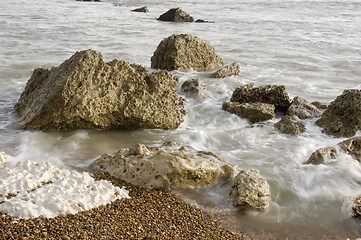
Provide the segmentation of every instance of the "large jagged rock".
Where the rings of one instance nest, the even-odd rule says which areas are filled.
[[[361,137],[354,137],[345,140],[337,144],[337,146],[322,148],[319,149],[312,153],[310,157],[306,163],[317,164],[321,164],[326,162],[331,159],[335,159],[337,156],[341,151],[352,156],[355,159],[360,162],[361,162]]]
[[[231,102],[248,103],[253,103],[258,102],[272,104],[275,106],[275,111],[286,112],[291,103],[290,99],[287,92],[285,90],[285,86],[281,85],[265,85],[257,87],[254,87],[254,84],[249,84],[236,88],[233,93],[231,98]]]
[[[252,123],[269,120],[275,118],[276,116],[274,112],[275,110],[274,105],[270,104],[262,103],[256,102],[258,103],[247,103],[241,104],[237,102],[224,102],[222,105],[222,109],[229,112],[237,115],[243,118],[246,118]]]
[[[294,97],[293,101],[292,101],[290,106],[289,106],[286,114],[290,115],[294,115],[300,118],[301,119],[307,119],[317,117],[321,116],[320,115],[320,110],[313,104],[302,98],[297,96],[298,97]]]
[[[234,205],[240,208],[241,211],[248,210],[258,210],[263,211],[269,206],[270,196],[270,189],[269,185],[265,179],[261,177],[259,171],[255,169],[249,170],[241,170],[236,177],[233,185],[229,195],[229,201],[233,202]]]
[[[108,63],[103,62],[101,53],[89,50],[76,53],[58,67],[54,67],[50,70],[44,69],[35,69],[25,89],[15,107],[21,117],[19,123],[20,128],[51,131],[67,129],[120,129],[155,128],[174,129],[182,122],[185,114],[182,99],[178,97],[176,88],[178,79],[172,77],[171,73],[164,71],[156,71],[150,74],[146,68],[142,66],[128,63],[124,61],[114,60]]]
[[[173,142],[168,142],[159,147],[150,147],[140,144],[138,144],[131,148],[122,148],[112,156],[104,154],[94,162],[94,167],[107,172],[113,176],[133,184],[150,189],[167,189],[177,187],[184,187],[195,188],[212,186],[218,183],[227,181],[233,177],[236,170],[236,166],[231,164],[226,163],[216,155],[210,152],[198,151],[191,147]]]
[[[305,125],[300,118],[294,115],[286,115],[282,117],[281,120],[274,125],[280,132],[285,134],[296,135],[305,132],[306,128],[305,129]]]
[[[223,67],[210,75],[212,76],[210,77],[215,78],[222,78],[234,76],[238,76],[240,72],[240,69],[238,63],[235,62],[231,64]]]
[[[180,70],[184,71],[186,70],[193,69],[199,71],[210,70],[223,65],[223,60],[219,56],[215,54],[215,50],[213,46],[212,47],[208,41],[202,40],[197,37],[185,34],[181,34],[179,35],[173,35],[161,41],[151,58],[151,67],[154,68],[170,70]]]
[[[176,22],[194,22],[194,18],[181,9],[179,8],[173,8],[162,14],[157,20],[161,21]]]
[[[323,132],[338,137],[350,137],[355,135],[357,131],[361,129],[361,90],[355,89],[349,89],[351,90],[346,90],[339,96],[330,104],[322,115],[320,119],[315,122],[319,126],[323,128]]]

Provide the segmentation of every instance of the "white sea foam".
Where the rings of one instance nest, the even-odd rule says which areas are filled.
[[[24,161],[18,163],[14,166],[5,166],[0,169],[0,174],[1,178],[0,183],[0,210],[12,216],[20,218],[32,218],[40,216],[51,218],[60,215],[64,215],[70,213],[76,213],[80,211],[89,210],[95,207],[106,204],[117,199],[128,198],[128,190],[114,186],[109,182],[104,180],[96,181],[86,172],[81,173],[77,171],[61,169],[48,162],[42,162]]]

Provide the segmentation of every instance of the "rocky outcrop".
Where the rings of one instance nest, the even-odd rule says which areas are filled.
[[[291,103],[291,101],[285,89],[285,86],[281,85],[267,85],[256,87],[252,84],[249,84],[236,88],[233,93],[231,98],[231,102],[248,103],[253,103],[258,102],[271,104],[275,106],[275,111],[286,112]]]
[[[351,209],[351,215],[356,218],[361,218],[361,195],[357,197],[358,198],[353,199]]]
[[[240,69],[238,63],[235,62],[229,65],[225,66],[213,73],[212,73],[211,77],[214,78],[222,78],[234,76],[238,76],[240,72]]]
[[[294,115],[301,119],[306,119],[310,118],[319,117],[320,115],[320,110],[314,105],[306,100],[302,98],[297,96],[298,97],[294,97],[293,101],[292,101],[290,106],[288,107],[287,112],[286,114],[290,115]]]
[[[162,14],[157,20],[161,21],[176,22],[194,22],[194,21],[193,17],[186,13],[186,12],[179,8],[173,8]]]
[[[107,172],[113,176],[133,184],[150,189],[167,189],[177,187],[184,187],[195,188],[211,186],[221,182],[227,181],[233,177],[236,169],[235,165],[225,163],[222,159],[210,152],[198,151],[191,147],[173,142],[168,142],[158,147],[150,147],[140,144],[138,144],[131,148],[123,148],[113,155],[103,155],[94,162],[94,167]]]
[[[199,97],[202,97],[206,95],[204,92],[205,88],[205,84],[199,79],[191,79],[184,82],[181,87],[181,91],[186,93],[188,94],[195,95]]]
[[[213,46],[212,47],[208,41],[202,40],[197,37],[185,34],[178,35],[173,35],[161,41],[151,58],[151,67],[154,68],[170,70],[180,70],[184,71],[186,70],[193,69],[199,71],[211,70],[222,65],[223,63],[222,59],[215,54],[215,50]]]
[[[143,7],[131,10],[134,12],[139,12],[148,13],[149,11],[147,7],[148,6],[143,6]]]
[[[254,169],[249,170],[241,170],[236,177],[233,185],[229,195],[229,201],[233,202],[234,205],[240,208],[241,211],[248,210],[258,210],[263,211],[269,206],[270,196],[270,190],[269,186],[267,182],[264,178],[260,176],[259,171]]]
[[[355,89],[345,90],[342,95],[338,96],[327,108],[322,115],[320,119],[316,121],[317,125],[323,128],[323,132],[338,137],[350,137],[355,135],[357,131],[361,129],[361,90]]]
[[[241,104],[237,102],[224,102],[222,106],[222,109],[226,111],[237,115],[243,118],[247,118],[251,123],[254,123],[267,120],[272,119],[276,117],[274,110],[275,110],[274,105],[270,104],[262,103],[247,103]]]
[[[35,69],[15,107],[21,117],[19,123],[19,128],[51,131],[55,130],[84,129],[124,129],[147,128],[157,128],[172,129],[178,127],[183,120],[185,113],[182,99],[178,97],[176,88],[178,79],[172,77],[171,73],[164,71],[156,71],[150,74],[146,68],[142,66],[128,63],[124,61],[114,60],[108,63],[103,62],[102,55],[92,50],[87,50],[76,53],[58,67],[54,67],[50,70],[44,69]]]
[[[286,115],[282,117],[281,120],[274,125],[280,132],[285,134],[296,135],[305,132],[306,128],[305,129],[305,125],[300,118],[294,115]]]
[[[360,162],[361,162],[361,137],[355,137],[353,138],[347,139],[337,144],[337,146],[322,148],[319,149],[312,153],[310,157],[306,163],[317,164],[321,164],[326,162],[331,159],[335,159],[339,153],[341,151],[352,156],[355,159]]]

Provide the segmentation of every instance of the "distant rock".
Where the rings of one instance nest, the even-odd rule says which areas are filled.
[[[297,96],[298,97],[294,97],[293,101],[292,101],[290,106],[289,106],[287,111],[286,114],[290,115],[294,115],[300,118],[301,119],[305,119],[319,117],[321,114],[319,109],[314,105],[306,100],[302,98]]]
[[[329,147],[321,148],[312,153],[308,160],[307,160],[306,164],[315,164],[313,165],[323,164],[332,159],[335,159],[339,153],[340,149],[337,145],[336,147]]]
[[[352,217],[359,218],[361,217],[361,195],[359,196],[352,201],[351,212]]]
[[[285,134],[296,135],[305,132],[306,128],[305,129],[305,125],[300,118],[295,115],[286,115],[282,117],[281,120],[274,125],[280,132]]]
[[[357,131],[361,129],[361,90],[355,89],[345,90],[342,95],[338,96],[327,108],[321,116],[321,118],[315,122],[319,126],[323,128],[323,132],[338,137],[350,137],[355,135]]]
[[[224,102],[222,106],[222,109],[229,112],[237,115],[243,118],[247,118],[251,123],[254,123],[267,120],[272,119],[276,117],[274,110],[275,110],[274,105],[270,104],[262,103],[246,103],[242,104],[235,102]]]
[[[99,0],[75,0],[78,1],[91,2],[102,2]]]
[[[215,54],[215,50],[213,46],[212,47],[208,41],[202,40],[197,37],[185,34],[178,35],[173,35],[161,41],[151,58],[151,67],[154,68],[170,70],[178,70],[185,71],[191,69],[199,71],[211,70],[217,67],[222,66],[223,60],[219,56]]]
[[[265,85],[256,87],[252,84],[248,84],[243,86],[236,88],[233,93],[231,98],[231,102],[248,103],[254,103],[259,102],[263,103],[272,104],[275,106],[275,111],[286,112],[291,103],[291,101],[285,89],[285,86],[281,85]]]
[[[213,78],[222,78],[234,76],[238,76],[240,72],[240,69],[238,63],[235,62],[231,64],[223,67],[215,72],[210,76]]]
[[[185,112],[182,99],[178,97],[176,88],[178,79],[172,77],[171,73],[164,71],[156,71],[150,74],[145,67],[123,61],[114,60],[108,63],[103,62],[101,53],[89,50],[76,53],[58,67],[54,67],[49,70],[40,68],[34,71],[15,107],[16,111],[20,114],[19,127],[25,129],[43,130],[48,131],[78,129],[120,129],[155,128],[174,129],[182,122]]]
[[[134,12],[139,12],[148,13],[149,11],[147,7],[148,6],[143,6],[143,7],[131,10]]]
[[[181,91],[189,94],[196,95],[200,97],[205,96],[204,89],[205,91],[205,84],[199,79],[191,79],[184,82],[181,87]]]
[[[179,8],[174,8],[169,10],[160,16],[157,20],[161,21],[176,22],[194,22],[194,21],[193,17],[186,13],[186,12]]]
[[[234,205],[239,208],[243,211],[248,210],[257,210],[264,211],[269,206],[270,198],[270,189],[269,185],[265,179],[259,175],[259,171],[255,169],[249,170],[241,170],[236,177],[233,185],[229,195],[229,201],[233,202]]]
[[[207,187],[230,180],[234,176],[236,169],[235,165],[225,163],[222,159],[210,152],[198,151],[189,146],[174,142],[168,142],[158,147],[149,147],[142,144],[138,144],[131,148],[122,148],[112,156],[104,154],[94,162],[94,167],[103,171],[107,172],[111,175],[133,184],[150,189],[167,189],[177,187],[183,187],[194,188]]]
[[[215,23],[213,21],[209,21],[201,19],[198,19],[194,22],[199,23]]]

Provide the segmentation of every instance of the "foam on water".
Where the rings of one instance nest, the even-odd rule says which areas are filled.
[[[267,1],[255,0],[240,1],[236,0],[174,1],[122,1],[110,0],[99,3],[89,3],[70,0],[61,0],[50,3],[45,0],[33,1],[21,1],[1,0],[0,5],[0,27],[2,31],[0,39],[0,150],[15,156],[15,161],[23,162],[28,159],[44,160],[61,169],[65,166],[85,168],[102,153],[111,153],[122,147],[129,147],[139,142],[148,145],[156,145],[169,140],[182,142],[202,150],[212,151],[228,162],[235,163],[242,169],[257,168],[270,183],[272,202],[270,209],[263,213],[253,213],[247,216],[240,216],[227,200],[229,185],[218,186],[208,191],[198,191],[193,198],[196,202],[205,201],[204,207],[211,205],[210,211],[221,211],[229,215],[229,220],[234,226],[252,222],[258,227],[267,223],[308,231],[312,229],[322,232],[334,231],[360,233],[360,223],[350,218],[347,212],[349,199],[361,193],[361,164],[347,155],[341,155],[324,165],[317,166],[304,164],[313,151],[319,148],[335,145],[345,139],[326,136],[314,123],[315,119],[305,121],[307,131],[297,136],[280,135],[272,126],[278,119],[252,125],[246,120],[221,110],[222,102],[229,100],[235,88],[244,84],[253,83],[257,86],[267,84],[284,84],[290,97],[299,96],[311,101],[332,102],[344,89],[360,88],[361,36],[359,29],[361,22],[361,0],[328,1],[318,0]],[[150,67],[150,59],[159,42],[171,34],[188,33],[209,41],[227,64],[237,61],[241,68],[241,76],[222,79],[211,79],[208,72],[173,72],[179,79],[178,90],[186,79],[199,78],[206,84],[207,98],[197,99],[179,92],[186,100],[187,117],[177,130],[95,131],[82,130],[60,133],[49,133],[17,130],[17,117],[13,108],[34,68],[58,66],[76,51],[90,48],[101,52],[106,62],[115,58]],[[159,22],[155,20],[160,14],[173,7],[180,7],[194,17],[215,22],[202,24],[190,23],[182,24]],[[130,10],[145,5],[151,10],[148,14],[131,12]]]

